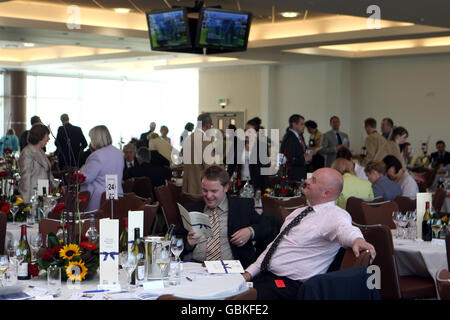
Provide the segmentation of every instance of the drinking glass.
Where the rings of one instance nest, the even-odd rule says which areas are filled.
[[[393,221],[396,226],[395,238],[399,238],[399,231],[400,227],[399,225],[399,221],[401,217],[401,212],[399,211],[394,211],[392,215],[392,217]]]
[[[170,245],[171,251],[175,257],[177,262],[179,262],[179,257],[181,254],[184,248],[184,246],[183,239],[181,238],[173,237]]]
[[[7,241],[6,247],[8,256],[11,258],[14,257],[16,257],[17,253],[18,243],[19,245],[19,240],[17,240],[13,238],[9,238]]]
[[[403,214],[402,213],[399,223],[402,229],[402,239],[406,239],[406,229],[408,225],[409,219],[409,217],[407,213]]]
[[[41,247],[43,242],[43,238],[41,233],[37,233],[36,235],[32,236],[30,243],[32,250],[32,260],[35,261],[37,260],[36,256],[38,252]]]
[[[439,233],[441,230],[443,226],[440,218],[435,218],[431,219],[431,225],[434,236],[434,238],[438,238]]]
[[[0,283],[2,287],[3,285],[4,279],[4,275],[5,273],[8,269],[9,264],[8,260],[8,256],[6,255],[0,255]]]
[[[129,288],[131,287],[130,282],[131,284],[131,276],[136,267],[137,263],[137,260],[134,254],[130,252],[122,252],[119,257],[121,261],[120,262],[122,266],[122,267],[127,273],[127,287]]]
[[[161,280],[165,279],[164,278],[164,273],[166,269],[170,262],[170,241],[161,241],[163,242],[157,244],[155,257],[155,261],[161,272]]]
[[[408,224],[408,238],[412,240],[416,240],[417,236],[417,228],[416,215],[416,211],[409,211],[408,214],[409,219]]]
[[[17,213],[19,210],[19,206],[15,205],[17,206],[12,206],[10,209],[10,211],[13,217],[13,225],[16,225],[16,222],[15,217]]]
[[[47,268],[47,284],[49,293],[55,297],[59,296],[61,292],[61,268],[55,265],[52,265]]]

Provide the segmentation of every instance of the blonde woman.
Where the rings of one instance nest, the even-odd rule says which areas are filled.
[[[332,168],[336,170],[342,174],[344,183],[343,184],[343,189],[336,201],[336,205],[344,209],[346,208],[347,199],[350,197],[354,197],[368,199],[372,199],[374,196],[371,183],[369,181],[359,178],[355,175],[354,166],[352,162],[346,159],[342,158],[338,158],[332,163]]]

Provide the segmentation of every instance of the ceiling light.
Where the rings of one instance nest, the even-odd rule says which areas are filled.
[[[23,43],[23,46],[26,47],[33,47],[36,45],[33,43]]]
[[[116,8],[113,10],[117,13],[129,13],[131,10],[128,8]]]
[[[284,12],[280,13],[281,16],[285,18],[295,18],[299,16],[299,13],[297,12]]]

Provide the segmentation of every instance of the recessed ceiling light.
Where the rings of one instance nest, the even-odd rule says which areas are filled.
[[[281,12],[280,15],[285,18],[295,18],[299,16],[299,13],[297,12]]]
[[[128,8],[116,8],[113,10],[117,13],[129,13],[131,10]]]
[[[26,47],[33,47],[36,45],[33,43],[23,43],[23,46]]]

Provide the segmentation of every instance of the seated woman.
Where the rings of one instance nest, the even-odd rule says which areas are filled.
[[[396,157],[389,155],[384,158],[383,161],[386,165],[387,175],[391,180],[399,184],[402,191],[402,195],[411,199],[415,200],[419,191],[418,185],[414,179],[406,170],[402,169],[401,163]]]
[[[112,139],[108,129],[105,125],[100,125],[93,128],[88,132],[91,140],[90,147],[92,151],[80,171],[86,178],[85,182],[81,186],[80,191],[89,191],[91,195],[86,211],[97,210],[100,206],[101,197],[102,193],[106,191],[105,180],[105,175],[117,175],[118,179],[118,195],[123,194],[122,183],[121,185],[124,165],[124,159],[121,151],[112,145]]]
[[[32,196],[34,188],[37,188],[39,179],[47,179],[49,182],[49,187],[56,188],[57,184],[51,172],[51,164],[44,152],[41,148],[44,148],[49,140],[49,130],[45,125],[39,124],[35,124],[28,133],[28,145],[21,151],[19,161],[19,170],[21,178],[19,186],[19,190],[24,202],[29,202]],[[51,192],[51,190],[47,190],[47,192]]]
[[[340,172],[343,176],[343,189],[336,201],[336,205],[337,205],[345,210],[348,197],[354,197],[368,199],[372,199],[374,196],[371,183],[369,181],[359,178],[355,174],[354,167],[352,162],[343,158],[338,158],[332,163],[332,168]]]
[[[373,193],[375,197],[383,197],[388,200],[393,201],[397,196],[402,195],[402,191],[399,185],[385,176],[386,172],[386,166],[383,161],[370,161],[365,168],[365,171],[367,175],[369,180],[372,184]]]

